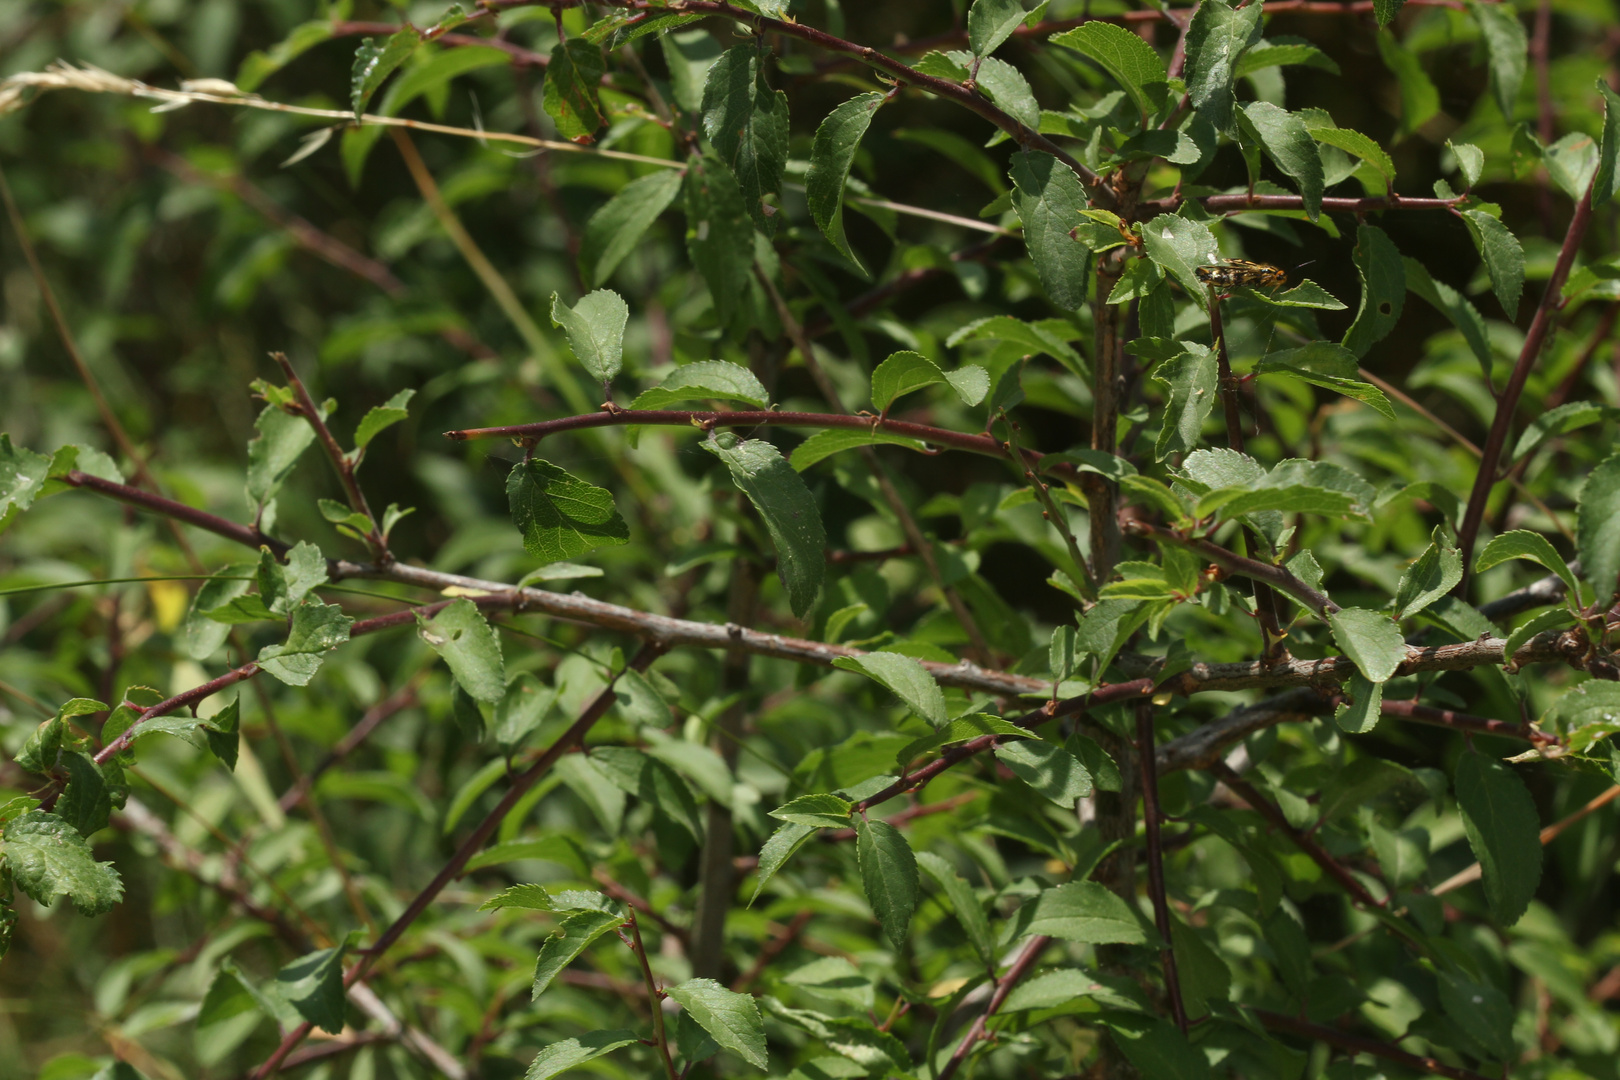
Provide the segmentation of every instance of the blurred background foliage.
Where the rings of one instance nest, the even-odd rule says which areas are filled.
[[[414,389],[408,417],[373,445],[360,475],[372,503],[416,508],[394,531],[393,553],[405,563],[513,582],[538,565],[512,526],[503,494],[520,450],[502,442],[452,444],[440,432],[589,411],[598,394],[548,319],[552,293],[572,300],[604,284],[629,299],[623,387],[653,384],[676,364],[723,358],[754,368],[784,408],[825,408],[756,280],[723,326],[691,265],[677,203],[601,281],[579,257],[586,223],[611,196],[659,167],[415,132],[408,137],[441,199],[517,303],[471,266],[392,136],[348,133],[283,166],[323,122],[273,112],[47,92],[0,123],[0,163],[91,375],[168,494],[236,521],[267,354],[282,350],[347,437],[369,408]],[[312,693],[264,681],[244,689],[242,758],[233,774],[183,743],[143,745],[134,791],[210,875],[237,880],[318,945],[387,923],[453,848],[455,831],[494,805],[500,761],[420,638],[403,631],[359,639],[330,656]],[[1367,15],[1278,10],[1267,38],[1306,37],[1330,63],[1264,70],[1239,95],[1325,111],[1388,148],[1405,194],[1460,184],[1447,140],[1480,148],[1485,164],[1473,192],[1494,202],[1522,242],[1529,286],[1515,320],[1493,296],[1466,226],[1450,213],[1386,213],[1377,222],[1406,254],[1483,311],[1497,385],[1518,352],[1574,201],[1548,180],[1540,140],[1597,135],[1603,112],[1591,87],[1611,69],[1620,29],[1604,0],[1551,3],[1548,132],[1533,76],[1505,118],[1492,93],[1475,19],[1449,6],[1409,6],[1397,37],[1427,77],[1396,78]],[[860,144],[850,192],[963,219],[932,219],[851,202],[845,225],[871,280],[858,276],[812,223],[791,163],[770,258],[794,316],[825,348],[821,363],[852,406],[887,353],[906,348],[954,365],[1004,361],[994,342],[945,345],[976,318],[1068,321],[1067,339],[1089,352],[1091,311],[1062,312],[1047,299],[1015,231],[1016,215],[981,214],[1005,189],[1011,142],[980,149],[989,125],[949,102],[903,92]],[[126,899],[94,921],[28,907],[0,969],[0,1078],[91,1076],[112,1054],[150,1076],[230,1076],[261,1061],[277,1033],[257,1010],[193,1030],[225,956],[264,979],[297,952],[184,873],[140,829],[101,833]],[[527,1005],[530,958],[547,929],[531,921],[490,919],[476,905],[511,880],[603,886],[604,879],[681,922],[693,908],[697,844],[646,804],[582,782],[548,782],[501,829],[499,841],[565,839],[456,884],[383,970],[393,1008],[486,1076],[518,1075],[536,1048],[581,1031],[645,1021],[628,951],[602,947],[590,970]],[[198,571],[163,523],[80,492],[42,501],[0,538],[0,588],[171,574],[171,580],[0,596],[0,700],[7,752],[70,695],[115,701],[132,686],[178,693],[218,672],[175,645]],[[1296,545],[1311,550],[1338,602],[1378,608],[1472,482],[1477,443],[1496,411],[1478,359],[1433,306],[1407,302],[1398,330],[1364,358],[1417,404],[1392,420],[1299,383],[1261,382],[1267,426],[1247,449],[1267,463],[1296,454],[1345,464],[1379,486],[1431,483],[1424,502],[1392,502],[1370,524],[1306,523]],[[744,684],[716,652],[673,651],[651,679],[677,719],[621,707],[592,738],[665,750],[702,796],[731,793],[739,853],[756,853],[776,824],[764,811],[798,794],[849,785],[882,771],[914,734],[890,696],[854,675],[756,658]],[[13,0],[0,6],[0,77],[68,59],[161,86],[229,78],[291,104],[343,109],[360,38],[434,23],[443,5],[309,0]],[[1191,954],[1213,998],[1292,1002],[1278,944],[1227,894],[1249,891],[1262,862],[1282,879],[1309,941],[1310,1016],[1359,1015],[1363,1026],[1405,1046],[1471,1062],[1504,1060],[1443,1008],[1403,940],[1354,908],[1276,835],[1246,837],[1247,848],[1187,826],[1174,856]],[[1615,1077],[1620,937],[1614,931],[1615,808],[1585,817],[1551,844],[1538,902],[1512,932],[1491,926],[1480,898],[1459,891],[1422,928],[1512,1009],[1513,1075]],[[557,586],[640,608],[722,623],[739,554],[769,564],[771,547],[695,434],[614,429],[551,438],[547,458],[614,492],[632,542],[591,553],[602,574]],[[917,1045],[962,977],[962,933],[940,903],[919,909],[915,946],[902,954],[880,937],[855,887],[853,845],[829,846],[756,907],[731,911],[725,976],[734,980],[804,910],[775,968],[756,977],[775,995],[802,1007],[833,1008],[781,975],[815,953],[853,958],[852,1014],[901,1017],[895,1031]],[[1047,581],[1062,544],[1003,464],[967,455],[887,456],[906,499],[942,545],[994,652],[1008,669],[1048,676],[1046,640],[1076,605]],[[1321,831],[1334,855],[1381,868],[1392,885],[1437,884],[1474,861],[1445,784],[1466,742],[1452,731],[1386,722],[1351,743],[1326,716],[1254,736],[1248,751],[1276,792],[1321,792],[1339,770],[1362,757],[1397,763],[1419,780]],[[556,136],[540,102],[553,14],[540,6],[479,19],[461,31],[496,44],[424,45],[371,107],[461,127]],[[928,799],[961,809],[914,820],[906,832],[916,851],[945,850],[1000,909],[1086,864],[1096,833],[990,771],[937,780]],[[10,230],[0,230],[0,432],[45,453],[70,442],[117,453]],[[914,656],[954,660],[967,636],[916,559],[834,560],[819,607],[802,623],[765,576],[758,625],[867,646],[903,643]],[[611,122],[595,146],[659,158],[680,158],[684,140],[655,119],[648,79],[691,131],[696,102],[690,81],[723,48],[746,41],[735,22],[711,18],[613,64],[602,98]],[[507,674],[531,673],[556,706],[526,735],[549,742],[622,664],[629,640],[538,617],[501,618]],[[1297,322],[1295,336],[1337,340],[1354,318],[1356,221],[1325,214],[1319,227],[1283,215],[1230,218],[1221,249],[1294,269],[1351,305]],[[1611,281],[1580,296],[1526,390],[1526,417],[1577,370],[1576,398],[1616,405]],[[1586,474],[1614,446],[1614,418],[1534,458],[1516,495],[1493,507],[1498,528],[1529,528],[1559,539]],[[850,455],[807,473],[835,552],[877,552],[905,543],[901,528]],[[788,92],[790,163],[809,158],[815,126],[871,74],[785,37],[771,82]],[[1540,716],[1569,684],[1566,672],[1415,679],[1386,691],[1515,723]],[[795,2],[800,21],[875,46],[949,34],[963,25],[963,4]],[[1025,446],[1084,446],[1091,389],[1064,365],[1033,363],[1017,411]],[[1058,1007],[1055,1037],[1011,1028],[980,1074],[1067,1075],[1097,1061],[1097,1027]],[[361,557],[321,516],[316,498],[342,499],[327,462],[307,454],[278,501],[274,532],[317,543],[329,557]],[[1201,661],[1254,658],[1259,636],[1233,607],[1184,603],[1150,654],[1184,645]],[[1024,73],[1042,106],[1084,109],[1111,84],[1062,50],[1016,38],[1001,54]],[[1407,1075],[1258,1037],[1232,1051],[1240,1075]],[[1613,780],[1594,768],[1521,769],[1543,822],[1558,820]],[[372,709],[387,717],[353,758],[313,783],[316,800],[296,808],[281,796]],[[396,1041],[306,1075],[432,1075]],[[1182,734],[1256,694],[1205,693],[1161,720],[1161,737]],[[910,408],[928,423],[977,432],[987,423],[940,387]],[[378,582],[327,593],[361,618],[417,594]],[[1213,796],[1203,773],[1171,774],[1162,797],[1168,814],[1192,814]],[[731,777],[710,730],[742,694],[748,735]],[[1233,350],[1257,357],[1282,329],[1235,303]],[[1159,390],[1143,379],[1127,414],[1147,471]],[[772,1026],[774,1076],[833,1067]],[[1195,180],[1210,190],[1242,190],[1240,152],[1226,145]],[[678,935],[643,924],[667,981],[691,974]],[[208,572],[249,557],[194,530],[187,540]],[[1521,564],[1480,576],[1477,600],[1505,594],[1534,576]],[[1421,866],[1405,881],[1389,875],[1385,836],[1405,837]],[[456,53],[473,58],[410,100],[398,89]],[[313,22],[333,31],[283,64],[264,59]],[[645,1047],[602,1061],[608,1075],[653,1075]],[[1334,651],[1326,630],[1307,625],[1289,639],[1296,656]],[[1051,3],[1047,19],[1123,8],[1111,0]],[[1615,250],[1616,214],[1600,216],[1592,251]],[[1167,56],[1176,42],[1163,22],[1145,32]],[[985,699],[947,690],[953,714]],[[576,36],[589,24],[580,7],[561,13]],[[1499,757],[1524,745],[1479,737]]]

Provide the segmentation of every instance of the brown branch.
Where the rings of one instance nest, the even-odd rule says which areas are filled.
[[[1280,723],[1302,721],[1331,713],[1334,707],[1332,699],[1310,685],[1287,690],[1255,704],[1242,706],[1159,747],[1156,752],[1156,762],[1160,773],[1182,770],[1203,770],[1218,762],[1227,746],[1255,732]]]
[[[996,987],[984,1012],[976,1018],[944,1066],[938,1072],[936,1080],[951,1080],[978,1041],[985,1037],[987,1021],[997,1013],[1010,993],[1034,967],[1040,956],[1051,943],[1052,938],[1037,934],[1029,940],[1007,971],[996,983]]]
[[[1318,590],[1312,588],[1284,567],[1245,557],[1206,540],[1184,536],[1172,530],[1165,529],[1134,518],[1125,525],[1126,531],[1132,535],[1172,544],[1193,552],[1230,574],[1246,577],[1291,595],[1320,617],[1339,610],[1340,606]]]
[[[1173,1019],[1184,1035],[1188,1032],[1188,1021],[1179,981],[1164,873],[1160,810],[1152,700],[1143,699],[1136,701],[1135,712],[1138,760],[1140,764],[1143,802],[1144,834],[1147,857],[1148,888],[1154,911],[1155,924],[1160,936],[1160,958]]]
[[[1375,898],[1354,875],[1308,835],[1292,826],[1277,805],[1269,800],[1224,762],[1217,761],[1211,765],[1209,771],[1229,789],[1263,817],[1274,829],[1283,834],[1344,889],[1358,903],[1365,907],[1381,909],[1387,907],[1387,902]]]
[[[310,424],[340,480],[351,508],[365,517],[370,522],[365,540],[373,556],[385,563],[391,560],[386,543],[379,530],[379,526],[358,483],[355,471],[355,463],[342,449],[326,423],[322,412],[309,393],[307,388],[284,353],[278,352],[270,353],[297,396],[305,420]]]
[[[459,441],[496,438],[516,440],[529,447],[550,435],[566,431],[615,426],[662,426],[710,428],[770,426],[821,429],[834,428],[867,432],[886,432],[1005,460],[1006,454],[997,441],[986,435],[964,433],[917,423],[876,416],[853,416],[848,414],[755,410],[708,411],[616,409],[523,424],[447,431],[445,437]],[[1038,466],[1042,455],[1026,449],[1024,458]],[[1073,471],[1059,467],[1050,471],[1067,473]]]
[[[106,480],[74,469],[57,478],[72,486],[87,489],[137,507],[207,531],[254,549],[267,545],[279,559],[289,549],[288,545],[265,534],[255,527],[242,525],[208,512],[196,509],[164,496],[150,493],[135,487]]]
[[[1452,1080],[1490,1080],[1484,1076],[1466,1069],[1446,1065],[1433,1058],[1414,1055],[1385,1042],[1349,1033],[1338,1028],[1315,1023],[1305,1019],[1248,1006],[1251,1014],[1268,1028],[1324,1043],[1357,1053],[1364,1053],[1391,1061],[1418,1073],[1442,1076]]]
[[[861,813],[910,790],[919,790],[934,778],[955,765],[1016,736],[987,734],[947,747],[939,757],[916,771],[902,776],[885,788],[853,805],[851,813]],[[1154,692],[1156,682],[1149,677],[1101,687],[1089,695],[1044,704],[1040,708],[1011,719],[1012,724],[1032,728],[1056,718],[1078,714],[1103,705],[1145,697]]]
[[[1504,736],[1530,742],[1539,748],[1563,745],[1563,740],[1526,724],[1518,724],[1420,704],[1414,701],[1385,699],[1381,705],[1381,713],[1387,716],[1474,733]]]
[[[1496,413],[1483,448],[1483,456],[1458,534],[1458,544],[1463,563],[1463,575],[1454,592],[1457,596],[1466,596],[1473,564],[1473,551],[1488,499],[1498,477],[1498,464],[1517,410],[1520,395],[1553,329],[1562,291],[1592,215],[1592,191],[1591,184],[1576,205],[1574,215],[1513,370],[1497,402]]]
[[[934,803],[914,805],[898,812],[885,819],[888,824],[897,826],[916,819],[954,810],[979,798],[983,792],[977,791],[968,791]],[[821,830],[819,839],[825,842],[846,842],[857,839],[857,831],[853,828]]]

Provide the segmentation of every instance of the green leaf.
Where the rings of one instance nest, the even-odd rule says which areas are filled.
[[[1235,10],[1223,0],[1206,0],[1196,9],[1186,32],[1185,77],[1190,103],[1200,116],[1219,131],[1230,131],[1234,102],[1233,85],[1236,67],[1246,49],[1259,40],[1262,32],[1260,8],[1254,4]]]
[[[945,129],[923,127],[913,129],[899,128],[888,133],[891,138],[928,147],[944,155],[999,195],[1007,191],[1007,183],[1002,177],[999,166],[975,143],[954,132]]]
[[[1407,288],[1445,314],[1462,335],[1488,378],[1492,363],[1492,354],[1484,319],[1469,301],[1448,285],[1433,280],[1426,269],[1414,259],[1405,258]]]
[[[1024,241],[1044,290],[1057,307],[1073,312],[1086,304],[1091,252],[1070,237],[1070,232],[1083,221],[1081,213],[1087,206],[1087,198],[1077,175],[1070,168],[1051,155],[1036,150],[1014,154],[1009,173],[1014,186],[1010,201],[1022,225]]]
[[[1398,625],[1387,614],[1362,608],[1345,608],[1327,615],[1333,638],[1345,655],[1353,661],[1363,677],[1373,683],[1382,683],[1391,677],[1406,658],[1406,646]]]
[[[1096,62],[1123,87],[1142,114],[1152,117],[1164,104],[1168,95],[1167,69],[1163,60],[1146,41],[1124,27],[1100,21],[1090,21],[1049,39],[1054,43],[1074,49]]]
[[[1061,968],[1040,974],[1018,984],[1003,1002],[1000,1012],[1006,1013],[1066,1006],[1081,998],[1091,998],[1104,1007],[1149,1012],[1151,1008],[1140,988],[1128,978],[1093,974],[1087,971],[1073,968]]]
[[[978,58],[987,56],[1008,39],[1027,15],[1021,0],[974,0],[968,12],[967,23],[970,49]]]
[[[1207,289],[1196,277],[1196,268],[1219,260],[1219,248],[1214,236],[1205,224],[1175,215],[1161,215],[1143,225],[1142,234],[1147,256],[1177,281],[1188,294],[1202,304],[1207,302]]]
[[[1620,683],[1603,680],[1589,680],[1563,695],[1547,716],[1566,737],[1572,750],[1582,753],[1600,740],[1620,730]]]
[[[1480,252],[1489,274],[1493,290],[1509,319],[1515,319],[1523,288],[1525,267],[1523,250],[1517,238],[1500,220],[1480,210],[1463,210],[1462,214],[1477,248]]]
[[[1572,200],[1579,200],[1588,189],[1598,166],[1598,144],[1591,136],[1581,132],[1574,132],[1557,140],[1546,148],[1542,156],[1549,176]]]
[[[315,430],[303,417],[284,411],[274,395],[255,421],[256,436],[248,445],[247,493],[250,501],[261,506],[275,495],[301,455],[315,440]],[[256,382],[255,388],[272,395],[280,389]],[[323,420],[329,411],[323,407]]]
[[[17,514],[29,508],[43,489],[51,466],[51,458],[13,445],[9,435],[0,433],[0,532],[4,531]]]
[[[691,790],[683,779],[668,765],[654,757],[630,747],[597,747],[591,754],[591,760],[614,784],[652,806],[688,833],[695,842],[702,843],[704,831],[697,804]]]
[[[579,260],[582,276],[586,284],[594,288],[607,280],[625,257],[638,246],[647,229],[673,202],[681,190],[684,173],[676,170],[661,170],[629,182],[621,188],[587,220],[581,234]]]
[[[325,653],[349,640],[349,630],[354,620],[343,613],[341,607],[308,600],[293,610],[288,638],[284,643],[269,645],[260,650],[256,660],[260,667],[284,683],[296,686],[306,686],[321,666]]]
[[[1620,586],[1620,452],[1610,456],[1597,466],[1589,476],[1581,492],[1576,519],[1576,548],[1584,576],[1594,586],[1595,598],[1603,607]]]
[[[1510,456],[1510,460],[1516,461],[1533,452],[1549,439],[1604,420],[1613,419],[1620,420],[1620,410],[1595,402],[1586,401],[1567,403],[1543,413],[1534,418],[1521,435]]]
[[[1014,914],[1003,937],[1004,944],[1038,934],[1086,944],[1146,944],[1148,939],[1141,923],[1121,898],[1098,883],[1083,881],[1069,883],[1044,890],[1028,901]]]
[[[496,704],[490,734],[497,745],[508,752],[517,747],[543,723],[555,704],[558,691],[544,685],[532,673],[524,672],[510,682]],[[478,679],[504,675],[497,635],[485,622],[482,628],[469,623],[462,639],[446,649],[464,646],[463,662]],[[458,672],[457,683],[472,696],[478,698]],[[626,671],[620,680],[627,678],[633,673]],[[466,653],[477,653],[475,660]],[[493,650],[487,643],[494,642]]]
[[[1016,121],[1033,131],[1040,127],[1041,111],[1030,84],[1018,68],[997,58],[989,57],[980,60],[976,80],[979,89],[988,95],[995,104]],[[966,61],[970,57],[966,53],[952,54]]]
[[[1470,0],[1468,6],[1480,28],[1486,47],[1489,63],[1489,87],[1503,117],[1510,122],[1527,67],[1528,36],[1513,6]]]
[[[928,446],[920,440],[879,431],[862,431],[843,429],[828,429],[816,433],[795,448],[789,458],[790,463],[796,471],[802,472],[830,456],[858,447],[876,445],[898,445],[920,452],[927,452]]]
[[[1374,0],[1374,7],[1375,17],[1380,28],[1388,26],[1394,19],[1404,4],[1405,0]]]
[[[624,919],[615,911],[584,910],[568,915],[560,921],[558,931],[544,940],[538,954],[532,983],[531,1000],[537,1000],[559,973],[563,970],[597,939],[623,925]]]
[[[1116,1045],[1144,1080],[1208,1080],[1210,1073],[1208,1061],[1202,1050],[1194,1047],[1176,1026],[1165,1020],[1143,1015],[1122,1013],[1105,1015],[1105,1024]]]
[[[772,444],[761,440],[742,440],[729,432],[708,437],[701,445],[725,461],[735,484],[743,491],[766,524],[778,556],[778,571],[794,614],[803,619],[812,606],[824,577],[826,539],[817,503],[804,482]]]
[[[269,49],[254,51],[244,58],[233,81],[242,93],[252,93],[271,75],[309,49],[330,39],[333,35],[333,22],[328,18],[320,18],[298,25],[284,38]]]
[[[1245,485],[1218,488],[1200,497],[1194,512],[1201,518],[1218,511],[1227,517],[1271,511],[1286,513],[1314,513],[1328,516],[1367,517],[1377,494],[1370,484],[1348,469],[1326,462],[1287,459],[1277,464],[1261,479]]]
[[[988,373],[979,365],[966,365],[954,372],[945,373],[934,362],[914,351],[902,351],[891,354],[872,373],[872,402],[885,415],[896,398],[926,386],[943,383],[951,386],[967,405],[976,405],[983,400],[989,389]]]
[[[1312,222],[1318,219],[1325,184],[1321,156],[1312,133],[1300,117],[1264,100],[1246,103],[1237,114],[1240,128],[1248,139],[1258,142],[1268,158],[1285,174],[1293,180],[1302,198],[1306,215]]]
[[[870,652],[859,656],[836,658],[832,666],[865,675],[891,691],[904,702],[911,711],[927,720],[937,728],[945,724],[947,715],[943,692],[933,675],[914,658],[894,652]]]
[[[950,906],[957,920],[962,926],[971,944],[984,964],[991,965],[995,960],[995,942],[982,904],[966,881],[961,878],[946,860],[930,852],[921,852],[916,855],[917,866],[932,878],[950,902]]]
[[[730,324],[741,300],[749,291],[754,261],[754,229],[735,174],[716,154],[710,153],[690,160],[685,175],[686,244],[689,257],[709,288],[717,319],[723,326]]]
[[[532,1059],[524,1076],[524,1080],[548,1080],[620,1048],[638,1043],[642,1038],[635,1032],[623,1029],[598,1031],[564,1040],[545,1047]]]
[[[1438,527],[1433,531],[1431,543],[1418,558],[1402,575],[1395,596],[1395,617],[1397,621],[1413,616],[1446,594],[1461,580],[1463,567],[1460,552],[1447,541],[1443,528]]]
[[[542,886],[535,884],[520,884],[511,886],[480,904],[478,911],[500,910],[507,908],[526,910],[553,911],[557,909],[550,895]]]
[[[357,428],[354,439],[357,448],[365,448],[382,431],[394,424],[404,420],[408,417],[407,404],[417,391],[413,389],[405,389],[392,396],[384,405],[374,407],[368,411]]]
[[[1604,101],[1604,118],[1598,165],[1592,184],[1592,205],[1595,210],[1610,201],[1620,188],[1620,168],[1616,165],[1620,157],[1620,97],[1608,84],[1605,77],[1599,75],[1595,84]]]
[[[783,982],[806,990],[817,996],[848,1004],[858,1009],[870,1011],[875,1005],[874,986],[853,963],[841,956],[826,956],[794,969],[781,977]]]
[[[808,794],[794,799],[770,812],[770,816],[783,821],[821,828],[850,828],[851,801],[832,794]]]
[[[1375,226],[1359,225],[1354,260],[1361,283],[1361,301],[1355,320],[1345,335],[1342,345],[1358,358],[1365,356],[1373,345],[1387,337],[1394,329],[1402,314],[1407,287],[1407,275],[1400,253],[1382,230]],[[1388,415],[1394,419],[1393,410]]]
[[[1179,356],[1161,363],[1153,370],[1152,379],[1165,387],[1169,398],[1155,445],[1155,458],[1161,462],[1172,454],[1190,452],[1199,445],[1203,425],[1218,399],[1217,357],[1214,349],[1192,342],[1182,342],[1185,351]]]
[[[1348,152],[1367,162],[1383,176],[1387,189],[1393,190],[1396,177],[1395,165],[1387,152],[1372,138],[1358,131],[1332,127],[1312,127],[1308,131],[1314,140]]]
[[[675,101],[684,110],[693,114],[700,114],[707,73],[722,55],[721,47],[713,35],[707,30],[701,28],[675,33],[659,33],[659,43],[670,77],[670,85]]]
[[[1395,412],[1387,397],[1375,386],[1360,380],[1356,356],[1349,348],[1323,341],[1315,341],[1295,349],[1284,350],[1264,356],[1256,368],[1256,374],[1286,374],[1308,383],[1328,389],[1366,404],[1391,420],[1395,419]]]
[[[866,896],[888,940],[898,949],[903,948],[908,927],[918,899],[919,883],[916,859],[903,834],[890,823],[857,817],[855,821],[858,863]]]
[[[1519,1054],[1513,1034],[1515,1011],[1507,996],[1494,986],[1476,982],[1459,974],[1442,970],[1436,972],[1440,1002],[1447,1016],[1497,1060],[1504,1062],[1517,1061]]]
[[[865,276],[867,271],[848,243],[843,224],[843,197],[846,181],[857,149],[877,109],[885,100],[885,94],[874,92],[858,95],[837,106],[818,127],[812,144],[810,164],[805,181],[809,211],[818,228],[836,250],[842,254]]]
[[[512,517],[523,536],[524,550],[547,563],[570,560],[598,547],[627,544],[629,537],[628,527],[616,509],[610,492],[585,482],[543,459],[531,458],[514,466],[507,479],[507,494]]]
[[[757,1003],[750,995],[729,990],[713,979],[694,978],[666,989],[666,995],[681,1005],[687,1012],[719,1046],[736,1054],[750,1064],[763,1070],[768,1068],[768,1054],[762,1016]]]
[[[1522,782],[1505,764],[1475,752],[1463,754],[1456,765],[1454,788],[1469,844],[1481,865],[1486,898],[1494,919],[1503,927],[1512,926],[1523,915],[1540,881],[1542,866],[1539,819],[1533,800]]]
[[[357,119],[377,90],[388,77],[415,52],[422,41],[421,35],[413,27],[407,27],[394,33],[379,47],[373,38],[364,38],[356,51],[350,77],[351,108]]]
[[[1267,68],[1298,65],[1313,67],[1335,74],[1340,74],[1339,66],[1322,51],[1302,39],[1294,38],[1275,38],[1258,41],[1245,51],[1235,69],[1236,78],[1241,78]]]
[[[1103,747],[1092,738],[1076,732],[1068,737],[1064,745],[1082,764],[1092,778],[1097,790],[1118,792],[1123,787],[1122,778],[1117,764]]]
[[[345,997],[342,960],[346,949],[340,946],[315,951],[286,964],[277,972],[275,990],[278,996],[290,1004],[305,1021],[334,1035],[341,1033],[345,1025],[344,1015]]]
[[[69,823],[54,814],[33,810],[7,822],[0,836],[0,849],[15,885],[39,904],[50,905],[63,896],[70,898],[80,914],[88,916],[101,915],[110,910],[123,897],[123,883],[112,863],[96,863],[89,845]]]
[[[208,748],[229,770],[234,771],[238,760],[240,744],[240,727],[239,699],[233,698],[224,708],[203,722],[202,726]]]
[[[1503,655],[1511,664],[1511,659],[1519,648],[1541,633],[1574,625],[1576,617],[1566,608],[1554,608],[1540,613],[1514,629],[1507,637],[1504,644]]]
[[[1464,181],[1465,189],[1471,188],[1478,183],[1484,167],[1484,153],[1477,146],[1467,143],[1452,143],[1449,139],[1446,145],[1451,149],[1457,160],[1457,164]]]
[[[1171,919],[1171,935],[1181,989],[1187,1014],[1194,1020],[1209,1017],[1211,1000],[1220,1003],[1230,1001],[1232,974],[1223,958],[1205,942],[1204,938],[1179,918]]]
[[[1440,99],[1438,90],[1423,68],[1418,56],[1401,45],[1388,30],[1380,30],[1377,35],[1377,47],[1383,61],[1396,78],[1401,100],[1401,121],[1399,131],[1403,137],[1414,132],[1440,111]]]
[[[458,684],[476,700],[490,703],[501,702],[506,693],[504,666],[499,638],[475,603],[465,597],[456,599],[428,620],[417,614],[418,630],[422,640],[445,660]]]
[[[768,392],[753,372],[739,364],[720,360],[694,362],[677,368],[669,374],[661,385],[642,392],[632,403],[632,409],[664,409],[681,402],[716,399],[743,402],[761,410],[770,406]]]
[[[553,327],[563,328],[573,354],[595,379],[605,386],[618,374],[622,366],[623,338],[629,315],[628,305],[615,291],[599,289],[585,295],[572,307],[562,303],[556,291],[551,294],[551,320]]]
[[[1537,563],[1560,577],[1568,590],[1568,598],[1573,602],[1580,594],[1572,571],[1546,538],[1539,534],[1526,530],[1513,530],[1494,537],[1476,560],[1475,571],[1481,573],[1509,560],[1524,559]]]
[[[542,100],[542,108],[553,120],[561,137],[576,142],[589,143],[608,119],[599,97],[600,84],[605,68],[600,47],[581,38],[573,38],[553,46],[545,73]]]
[[[816,827],[795,823],[786,823],[775,830],[760,851],[755,888],[749,900],[750,907],[756,901],[767,883],[781,868],[786,862],[816,831]]]
[[[1091,795],[1093,789],[1092,778],[1080,761],[1066,749],[1038,739],[1021,739],[996,746],[995,757],[1045,799],[1072,810],[1078,799]]]
[[[703,129],[722,158],[733,167],[743,199],[757,226],[770,232],[774,225],[761,208],[761,197],[778,189],[788,154],[788,102],[785,94],[766,85],[760,51],[752,43],[727,50],[709,70],[702,99]]]
[[[1358,670],[1349,678],[1347,692],[1348,700],[1335,707],[1334,719],[1340,730],[1350,734],[1363,734],[1375,728],[1381,716],[1383,683],[1370,681]]]
[[[122,770],[114,761],[105,766],[97,765],[89,755],[80,751],[61,753],[58,764],[66,769],[69,780],[55,806],[55,813],[74,827],[79,834],[87,838],[107,826],[111,812],[115,806],[122,806],[127,795],[127,786],[122,779]]]

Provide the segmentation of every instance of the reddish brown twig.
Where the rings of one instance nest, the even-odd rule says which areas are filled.
[[[1173,1019],[1184,1035],[1188,1030],[1188,1021],[1179,981],[1163,864],[1164,855],[1161,834],[1161,814],[1158,796],[1158,770],[1156,763],[1152,700],[1142,699],[1136,703],[1135,712],[1138,760],[1140,764],[1149,894],[1154,908],[1155,921],[1160,937],[1160,958]]]
[[[1509,379],[1497,402],[1496,413],[1483,448],[1482,459],[1458,534],[1458,545],[1463,564],[1463,575],[1454,592],[1465,597],[1473,564],[1473,551],[1489,496],[1498,478],[1498,466],[1523,388],[1549,337],[1561,302],[1561,293],[1592,215],[1591,185],[1577,203],[1573,218]]]
[[[937,1076],[937,1080],[951,1080],[978,1041],[985,1037],[987,1023],[999,1010],[1012,990],[1028,975],[1052,939],[1042,935],[1036,935],[1029,940],[1007,971],[996,983],[996,987],[984,1012],[977,1017]]]

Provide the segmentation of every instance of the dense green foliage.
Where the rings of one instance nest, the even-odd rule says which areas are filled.
[[[1617,20],[1604,0],[1143,5],[1097,0],[839,4],[838,0],[491,0],[473,8],[367,0],[20,0],[0,7],[0,158],[8,194],[0,292],[0,1077],[208,1077],[830,1077],[1337,1080],[1425,1075],[1620,1080],[1620,928],[1616,928],[1620,666],[1609,645],[1620,578],[1620,386],[1609,340],[1620,312],[1620,257],[1601,250],[1620,219],[1620,101],[1604,78]]]

